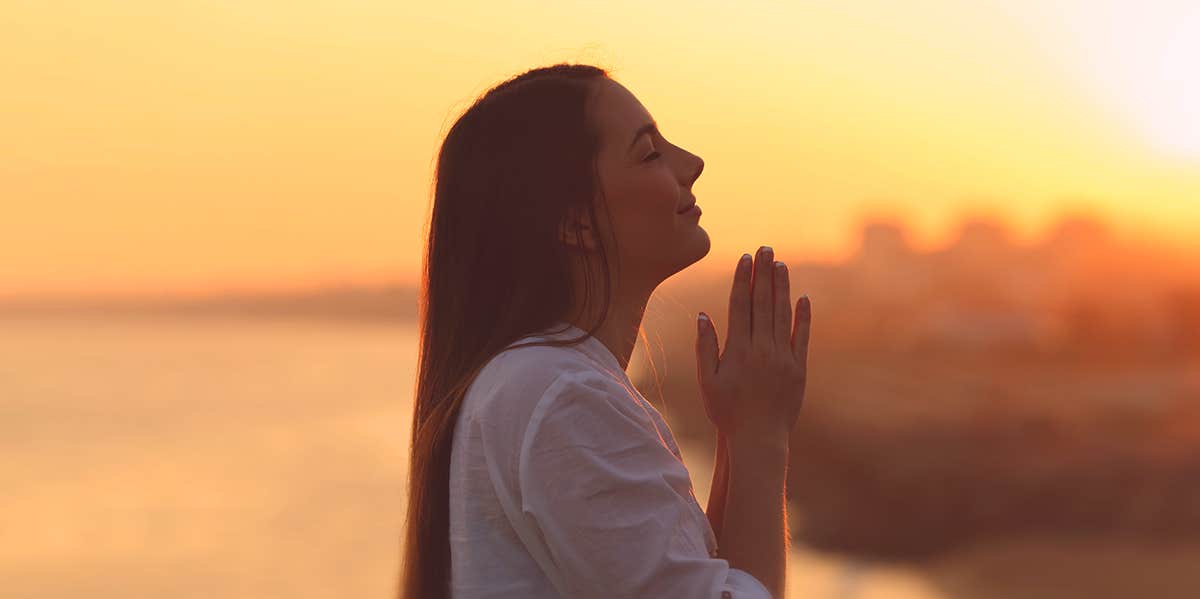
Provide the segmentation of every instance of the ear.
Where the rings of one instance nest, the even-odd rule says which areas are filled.
[[[595,236],[596,231],[588,214],[580,214],[572,210],[568,214],[559,229],[559,235],[560,241],[572,249],[590,252],[597,249]]]

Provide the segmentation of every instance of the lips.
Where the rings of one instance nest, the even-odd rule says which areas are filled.
[[[687,211],[693,207],[696,203],[694,197],[688,204],[677,210],[677,214],[681,214]]]

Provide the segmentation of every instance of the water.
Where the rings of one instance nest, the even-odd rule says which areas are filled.
[[[409,413],[415,371],[416,339],[413,325],[231,318],[225,317],[0,317],[0,482],[0,573],[5,597],[50,599],[83,596],[139,598],[392,597],[398,567]],[[790,597],[852,599],[928,599],[941,596],[916,570],[865,564],[796,547],[789,572]],[[711,473],[710,457],[685,446],[685,457],[703,505]]]

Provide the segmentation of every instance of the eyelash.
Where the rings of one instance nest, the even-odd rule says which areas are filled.
[[[650,154],[644,159],[644,162],[648,162],[657,158],[662,155],[659,153],[661,152],[655,151]]]

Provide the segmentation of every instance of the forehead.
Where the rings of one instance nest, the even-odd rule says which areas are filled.
[[[592,106],[592,117],[599,128],[602,148],[610,152],[624,152],[628,147],[636,130],[642,125],[651,122],[653,118],[637,98],[626,88],[616,81],[606,78],[599,78],[596,83]]]

